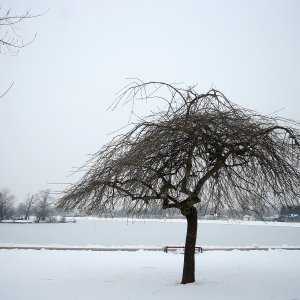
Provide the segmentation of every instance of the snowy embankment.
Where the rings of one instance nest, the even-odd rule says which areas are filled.
[[[196,280],[194,284],[184,285],[180,284],[183,259],[183,255],[171,253],[141,251],[135,252],[102,252],[80,251],[45,251],[23,250],[0,250],[0,264],[3,271],[0,280],[1,299],[23,300],[53,299],[76,300],[86,299],[90,300],[99,299],[170,299],[174,300],[191,299],[265,299],[291,299],[300,299],[300,251],[273,250],[269,251],[230,251],[206,252],[196,255]]]

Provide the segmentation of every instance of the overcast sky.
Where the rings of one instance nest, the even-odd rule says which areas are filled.
[[[50,184],[58,182],[74,182],[78,176],[68,177],[72,168],[82,165],[88,158],[87,154],[95,152],[113,137],[109,133],[125,125],[129,117],[129,109],[121,107],[114,112],[106,110],[114,100],[116,92],[127,84],[126,77],[137,77],[145,81],[150,80],[170,82],[182,82],[188,85],[198,84],[197,89],[199,93],[206,92],[212,86],[220,90],[232,101],[265,114],[280,110],[279,114],[300,121],[300,1],[294,0],[271,1],[191,0],[173,1],[112,0],[108,1],[18,0],[2,1],[2,15],[7,7],[19,14],[30,8],[33,15],[47,11],[44,16],[21,24],[19,33],[29,40],[37,33],[35,41],[16,56],[0,55],[0,94],[14,81],[13,89],[0,102],[0,188],[8,187],[22,202],[28,194],[47,188],[56,190],[64,187]]]

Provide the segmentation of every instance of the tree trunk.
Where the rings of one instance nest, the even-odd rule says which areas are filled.
[[[187,221],[187,230],[185,246],[183,272],[182,279],[181,283],[184,284],[195,282],[195,249],[197,234],[197,211],[195,207],[188,207],[190,208],[185,208],[181,210],[182,214],[186,217]]]

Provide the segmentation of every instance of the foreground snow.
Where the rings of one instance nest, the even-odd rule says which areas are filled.
[[[196,283],[183,286],[179,284],[182,270],[183,255],[171,253],[138,251],[139,252],[110,252],[26,250],[0,250],[0,262],[2,273],[0,280],[1,299],[9,299],[13,300],[58,299],[70,300],[83,299],[91,300],[96,299],[181,299],[281,299],[300,299],[300,251],[282,250],[260,251],[231,251],[205,252],[196,256]]]

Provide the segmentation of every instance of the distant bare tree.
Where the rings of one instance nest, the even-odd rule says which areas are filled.
[[[35,204],[32,210],[36,218],[36,222],[44,221],[51,216],[51,215],[53,211],[52,202],[53,201],[51,197],[50,196],[50,190],[43,190],[41,191],[35,195]]]
[[[24,203],[19,203],[16,208],[15,210],[15,214],[14,218],[18,219],[19,220],[23,219],[23,220],[25,219],[26,207]]]
[[[4,189],[0,190],[0,221],[1,221],[5,219],[9,219],[13,217],[14,213],[14,203],[15,197],[10,193],[8,189]]]
[[[24,203],[24,218],[25,220],[29,220],[29,218],[33,210],[34,205],[35,201],[35,195],[32,195],[28,194],[27,197],[26,201]]]
[[[165,108],[136,122],[129,131],[116,137],[93,156],[85,166],[87,172],[78,183],[70,186],[63,194],[57,204],[58,209],[70,210],[78,208],[89,213],[101,211],[111,211],[122,208],[128,211],[142,213],[147,209],[159,208],[163,209],[178,208],[187,221],[187,229],[182,284],[195,282],[195,262],[194,257],[197,232],[197,207],[205,208],[208,213],[213,214],[221,208],[234,212],[251,210],[258,213],[282,205],[292,205],[298,202],[300,183],[299,160],[300,151],[299,140],[299,123],[275,116],[265,116],[239,106],[231,102],[220,92],[214,89],[205,94],[198,94],[193,87],[184,89],[171,84],[160,82],[143,82],[137,81],[126,87],[118,99],[116,105],[122,101],[133,103],[138,100],[150,100],[157,97],[166,103]]]

